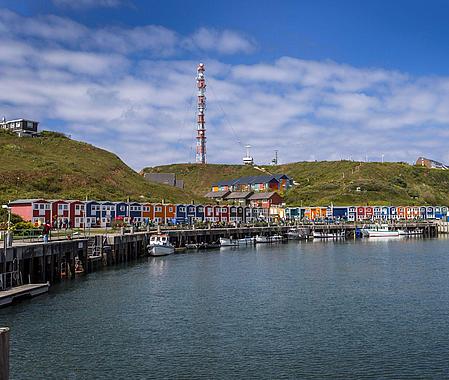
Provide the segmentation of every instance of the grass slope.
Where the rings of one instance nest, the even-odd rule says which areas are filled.
[[[324,161],[320,162],[300,162],[281,165],[275,167],[267,166],[262,168],[272,173],[285,173],[293,177],[298,184],[284,195],[288,205],[312,205],[323,206],[331,204],[338,205],[383,205],[394,204],[398,205],[439,204],[449,205],[449,171],[430,169],[413,166],[403,163],[364,163],[348,161]],[[199,196],[209,191],[210,183],[218,180],[243,176],[264,174],[254,168],[241,165],[206,165],[178,164],[143,169],[147,171],[176,173],[180,179],[184,179],[186,188]]]
[[[34,138],[19,138],[12,134],[5,132],[0,132],[0,202],[20,198],[51,198],[76,199],[123,200],[150,201],[158,202],[162,199],[172,202],[189,202],[193,199],[201,202],[202,199],[187,191],[164,185],[150,183],[122,162],[116,155],[83,142],[74,141],[56,133],[44,133],[44,137]]]

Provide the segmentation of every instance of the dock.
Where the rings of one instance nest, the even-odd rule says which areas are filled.
[[[18,300],[26,298],[31,298],[48,292],[49,288],[49,282],[44,284],[29,284],[17,286],[0,292],[0,307],[6,306]]]

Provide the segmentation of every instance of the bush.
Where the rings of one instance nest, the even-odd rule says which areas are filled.
[[[37,227],[36,227],[30,222],[22,221],[13,225],[11,229],[14,231],[24,230],[37,229],[39,228]]]

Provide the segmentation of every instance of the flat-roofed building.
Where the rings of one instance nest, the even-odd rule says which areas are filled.
[[[38,131],[38,126],[39,122],[34,121],[25,119],[7,120],[4,117],[0,122],[0,129],[7,130],[16,133],[19,137],[28,136],[32,136],[37,135]]]

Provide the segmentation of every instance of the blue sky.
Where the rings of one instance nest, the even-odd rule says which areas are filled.
[[[150,165],[194,161],[195,111],[195,69],[199,60],[206,63],[207,92],[208,162],[241,162],[244,144],[251,144],[256,163],[268,163],[277,148],[281,162],[350,158],[379,160],[383,153],[386,160],[413,161],[420,154],[449,162],[446,143],[449,132],[449,50],[446,46],[449,35],[449,3],[445,1],[232,1],[208,1],[201,4],[189,1],[97,0],[0,0],[0,74],[0,113],[8,118],[25,117],[40,120],[43,128],[61,130],[76,138],[112,150],[135,169]]]

